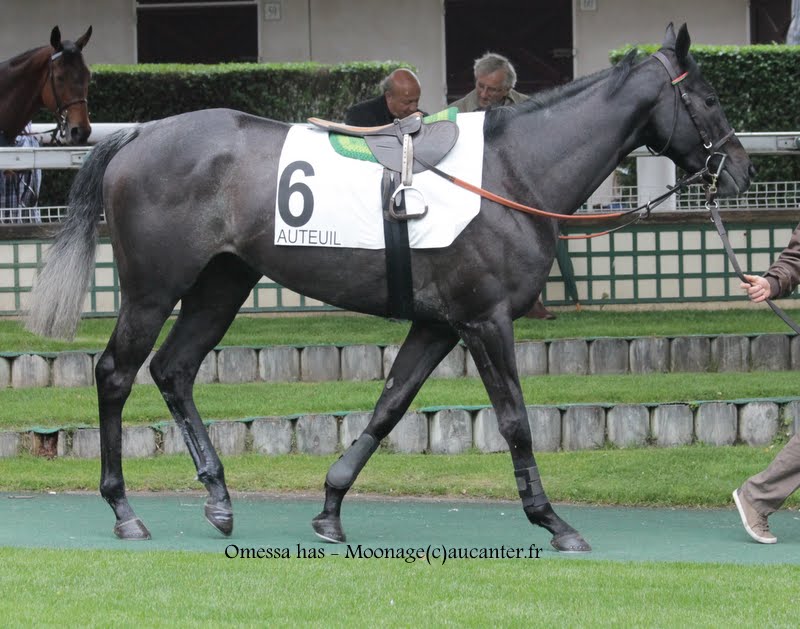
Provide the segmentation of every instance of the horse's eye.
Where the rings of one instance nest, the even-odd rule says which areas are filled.
[[[712,95],[713,96],[710,96],[706,97],[705,102],[708,107],[713,107],[717,102],[717,101],[716,97]]]

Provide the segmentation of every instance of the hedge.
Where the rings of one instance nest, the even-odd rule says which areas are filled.
[[[346,108],[351,104],[377,94],[379,81],[402,63],[388,62],[357,62],[333,65],[310,63],[192,65],[177,64],[93,65],[89,96],[91,119],[96,122],[142,122],[194,110],[215,107],[228,107],[281,121],[296,122],[313,115],[336,120],[342,119]],[[800,127],[800,109],[794,97],[800,84],[800,46],[770,45],[740,46],[699,46],[692,46],[692,53],[707,79],[717,92],[732,126],[738,131],[797,131]],[[753,160],[759,170],[758,181],[800,181],[800,160],[780,157],[754,156]],[[43,182],[41,205],[63,204],[74,172],[48,171]],[[610,52],[610,60],[617,63],[633,46],[629,45]],[[643,54],[653,53],[658,45],[637,46]],[[40,121],[50,121],[46,115]]]
[[[93,122],[143,122],[195,110],[219,107],[233,108],[260,116],[288,122],[303,121],[311,115],[341,121],[347,106],[378,94],[380,81],[395,68],[408,65],[398,62],[359,62],[331,65],[313,63],[188,65],[180,64],[93,65],[89,93],[90,117]],[[39,205],[63,205],[75,171],[53,171],[45,173]],[[44,112],[37,120],[50,123],[51,118]]]

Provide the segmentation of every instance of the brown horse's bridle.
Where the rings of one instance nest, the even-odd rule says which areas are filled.
[[[49,59],[48,68],[49,82],[55,105],[55,110],[51,112],[55,117],[57,126],[52,131],[52,139],[53,143],[58,143],[58,137],[66,138],[67,116],[67,112],[70,107],[80,104],[88,104],[87,98],[77,98],[62,104],[56,89],[53,67],[54,61],[63,55],[63,51],[59,51],[52,54]]]

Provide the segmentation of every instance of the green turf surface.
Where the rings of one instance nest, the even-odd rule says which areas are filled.
[[[576,311],[570,308],[558,313],[557,320],[549,321],[523,318],[514,323],[517,340],[534,339],[591,337],[678,336],[696,334],[733,334],[790,333],[790,329],[765,306],[749,305],[743,309],[654,311],[642,312]],[[409,329],[408,322],[396,322],[376,317],[332,314],[321,316],[238,316],[219,345],[228,346],[304,345],[321,344],[399,344]],[[20,321],[11,319],[0,320],[0,352],[99,350],[105,347],[115,323],[115,318],[92,318],[81,321],[75,340],[71,342],[43,339],[25,331]],[[175,320],[169,320],[159,338],[159,346]],[[800,310],[788,310],[789,315],[800,320]]]
[[[99,495],[0,494],[0,547],[101,548],[111,550],[186,550],[248,556],[249,549],[268,548],[275,554],[304,558],[341,557],[348,558],[395,559],[446,564],[464,558],[533,560],[563,558],[549,545],[550,533],[527,522],[518,501],[471,502],[451,499],[430,501],[352,498],[345,500],[342,517],[349,544],[335,545],[324,543],[314,535],[309,523],[322,507],[322,495],[300,499],[240,495],[234,497],[234,534],[227,539],[203,520],[203,494],[131,495],[131,504],[150,530],[154,539],[140,543],[118,541],[111,531],[115,517]],[[590,541],[594,552],[576,557],[596,560],[764,564],[789,563],[800,565],[800,531],[796,511],[782,510],[770,518],[770,525],[781,544],[766,546],[750,541],[734,509],[703,510],[602,507],[556,505],[556,511]]]
[[[798,375],[794,372],[754,372],[750,373],[687,373],[578,376],[540,376],[521,378],[525,404],[563,405],[575,403],[603,404],[687,402],[712,400],[771,399],[795,398],[798,393]],[[372,410],[383,388],[382,381],[360,382],[336,381],[315,383],[250,383],[235,385],[212,384],[195,386],[195,401],[203,419],[239,419],[248,417]],[[48,387],[27,389],[0,389],[0,430],[13,430],[34,427],[59,427],[79,425],[96,425],[98,416],[96,392],[93,387],[75,388]],[[484,406],[490,403],[482,381],[476,378],[429,380],[410,405],[412,409],[442,406]],[[126,405],[123,417],[126,424],[149,423],[170,418],[166,405],[155,385],[136,385]]]

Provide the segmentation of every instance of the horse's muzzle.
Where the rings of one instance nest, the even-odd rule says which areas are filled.
[[[68,127],[67,142],[72,145],[81,145],[86,143],[91,133],[91,125],[83,126],[80,125],[76,126],[72,126]]]
[[[750,186],[751,180],[756,175],[756,168],[750,163],[745,172],[733,167],[725,168],[717,180],[718,197],[728,197],[737,196],[745,193]]]

